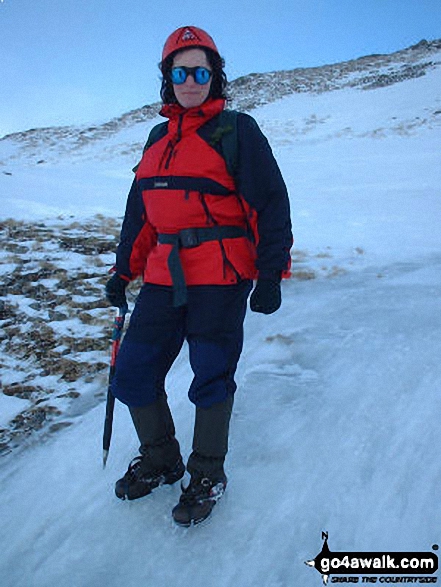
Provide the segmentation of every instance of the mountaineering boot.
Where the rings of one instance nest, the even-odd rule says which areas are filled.
[[[155,488],[163,484],[173,484],[184,476],[185,469],[180,452],[179,444],[175,436],[175,429],[165,393],[163,393],[151,404],[141,407],[129,407],[130,413],[141,445],[139,450],[140,454],[132,460],[125,475],[116,482],[115,489],[116,496],[121,499],[133,500],[149,494]]]
[[[226,488],[227,482],[227,478],[224,474],[216,480],[204,477],[200,475],[192,475],[189,485],[185,488],[182,485],[182,491],[179,502],[172,510],[172,515],[175,522],[181,526],[188,527],[193,524],[197,524],[209,517],[214,506],[223,494]]]
[[[190,456],[187,465],[187,469],[191,476],[190,484],[186,487],[181,485],[182,492],[179,502],[172,510],[173,519],[179,525],[187,527],[201,522],[209,516],[214,506],[226,490],[227,480],[224,470],[224,463],[228,448],[229,425],[233,403],[233,396],[229,395],[226,401],[215,404],[208,408],[196,407],[196,414],[193,443],[193,451]]]
[[[148,495],[157,487],[164,484],[172,484],[182,478],[185,472],[185,467],[180,454],[178,441],[174,438],[166,437],[161,441],[153,445],[145,447],[141,447],[141,454],[133,459],[129,465],[128,469],[124,476],[115,483],[115,493],[118,498],[132,500]]]

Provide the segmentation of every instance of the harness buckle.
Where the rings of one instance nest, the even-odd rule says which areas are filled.
[[[179,245],[184,248],[193,248],[199,246],[201,243],[197,230],[193,228],[184,229],[179,232]]]

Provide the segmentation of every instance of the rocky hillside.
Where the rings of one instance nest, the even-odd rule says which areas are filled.
[[[35,431],[43,429],[52,432],[70,424],[71,417],[102,400],[107,388],[106,377],[110,344],[109,309],[103,295],[103,288],[115,249],[118,222],[97,217],[86,224],[73,223],[67,224],[26,223],[12,220],[0,222],[0,254],[1,260],[0,283],[0,369],[2,373],[0,389],[3,394],[21,401],[9,403],[17,413],[6,426],[0,424],[0,454],[18,446]],[[86,384],[93,381],[95,385],[90,388]]]
[[[266,73],[252,73],[230,82],[231,107],[243,111],[250,111],[259,106],[276,101],[285,96],[295,93],[320,93],[355,87],[364,90],[369,90],[398,83],[407,79],[424,76],[428,69],[441,66],[441,40],[423,41],[403,50],[386,55],[371,55],[340,63],[313,68],[299,68],[291,70]],[[107,143],[102,152],[109,157],[124,154],[139,153],[146,135],[144,128],[156,118],[160,105],[156,103],[129,112],[100,125],[54,127],[33,129],[8,135],[0,139],[0,167],[6,168],[8,163],[18,159],[23,160],[30,164],[40,164],[73,154],[87,159],[91,147],[100,142]],[[139,133],[143,140],[135,141],[127,141],[127,131],[139,125],[143,126]]]
[[[366,90],[373,89],[398,83],[407,79],[423,76],[428,68],[440,66],[441,62],[441,40],[429,42],[423,40],[418,44],[401,51],[386,55],[372,55],[340,63],[313,68],[305,68],[261,74],[251,74],[237,79],[231,84],[233,107],[246,111],[251,110],[256,107],[279,99],[293,93],[318,93],[332,91],[350,87],[355,87]]]

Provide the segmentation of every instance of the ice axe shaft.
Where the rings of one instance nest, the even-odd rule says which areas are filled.
[[[128,311],[128,306],[124,306],[118,309],[114,321],[112,333],[112,338],[111,357],[109,375],[107,394],[105,419],[103,437],[103,467],[105,467],[108,457],[112,433],[115,398],[112,393],[111,389],[111,385],[115,370],[116,360],[120,345],[124,325],[125,317]]]

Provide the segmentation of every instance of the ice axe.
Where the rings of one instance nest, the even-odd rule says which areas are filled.
[[[114,321],[112,333],[112,337],[111,358],[109,376],[106,405],[106,410],[103,437],[103,469],[106,465],[110,446],[112,432],[115,398],[112,393],[111,389],[111,385],[115,370],[116,360],[120,345],[125,318],[128,311],[128,307],[126,304],[125,306],[118,308]]]

